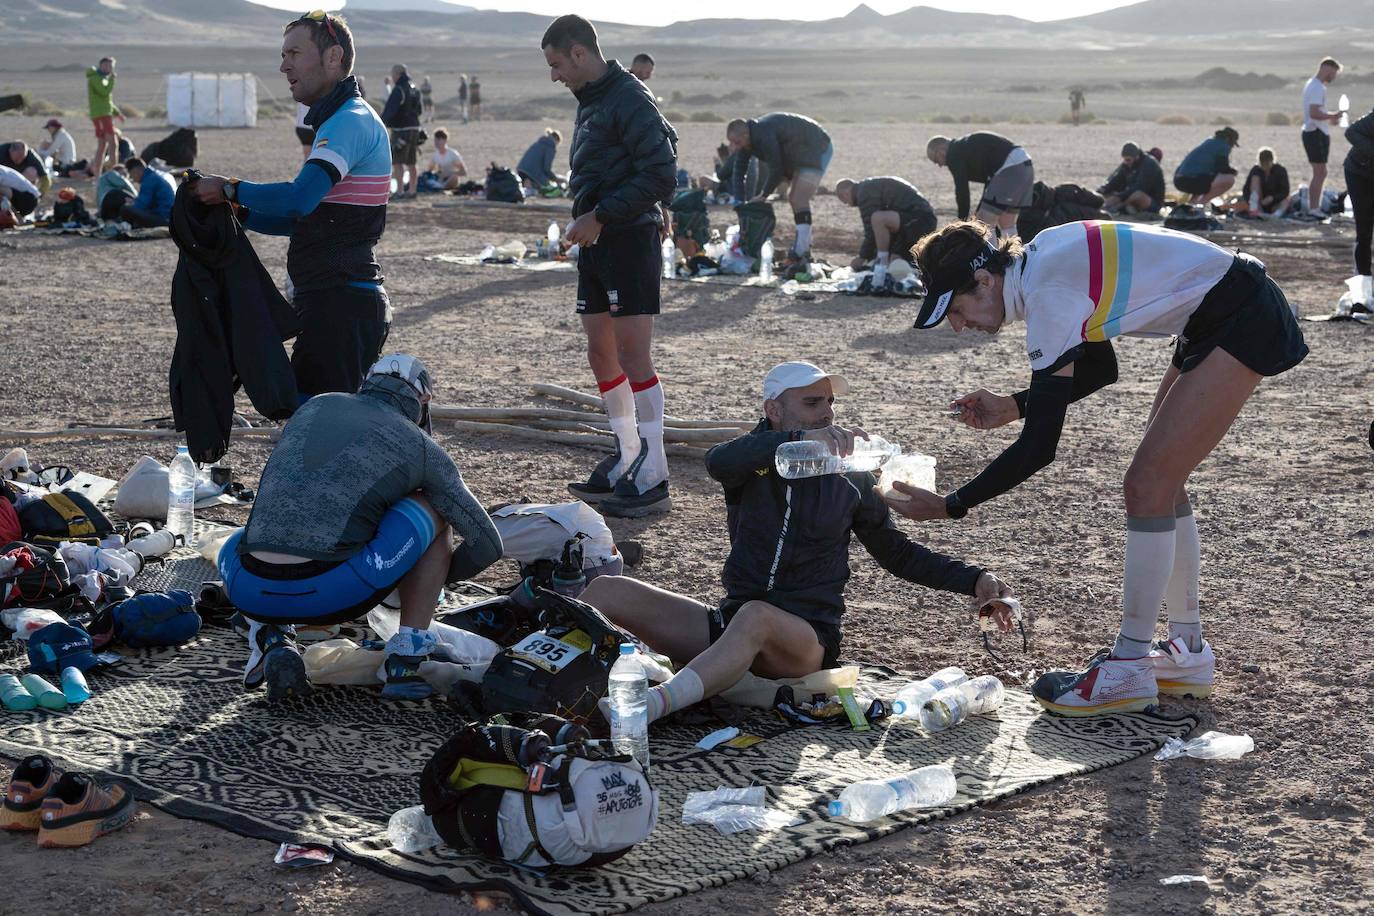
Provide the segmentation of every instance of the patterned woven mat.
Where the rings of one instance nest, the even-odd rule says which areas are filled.
[[[418,772],[432,752],[460,722],[444,702],[392,703],[367,688],[322,688],[308,698],[273,706],[241,688],[244,641],[228,630],[208,626],[196,640],[180,649],[127,652],[123,664],[89,675],[93,699],[68,713],[0,711],[0,753],[15,759],[40,750],[67,767],[106,772],[126,781],[139,797],[173,814],[213,822],[245,835],[278,841],[333,843],[344,855],[388,874],[443,890],[503,890],[532,911],[556,915],[619,912],[785,866],[832,847],[864,842],[1058,779],[1126,762],[1194,729],[1195,719],[1137,714],[1068,721],[1043,715],[1024,692],[1010,691],[1002,709],[932,738],[904,724],[881,725],[866,734],[839,727],[794,728],[760,714],[744,730],[766,739],[751,748],[698,751],[693,746],[708,729],[680,726],[653,731],[651,778],[661,795],[659,824],[652,838],[609,867],[541,875],[448,850],[402,855],[387,847],[384,825],[396,809],[418,803]],[[824,805],[850,782],[943,761],[955,767],[961,789],[953,805],[858,826],[828,818]],[[680,824],[682,802],[689,791],[756,784],[769,786],[770,806],[800,814],[801,824],[769,834],[748,832],[722,838],[713,828]],[[147,572],[138,584],[144,588],[191,587],[215,575],[212,567],[200,559],[184,559]],[[883,668],[865,668],[864,679],[881,695],[903,678]],[[21,643],[0,644],[0,671],[23,667]]]

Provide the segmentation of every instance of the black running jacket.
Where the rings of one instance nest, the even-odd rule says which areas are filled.
[[[779,444],[799,439],[801,432],[775,432],[764,419],[752,432],[712,448],[705,458],[708,473],[724,487],[731,549],[721,576],[729,599],[766,601],[807,620],[839,625],[845,609],[843,591],[849,576],[849,546],[852,533],[885,570],[904,579],[927,587],[973,595],[982,569],[934,552],[916,543],[894,525],[889,507],[874,490],[875,476],[866,472],[787,480],[777,473],[773,459]]]

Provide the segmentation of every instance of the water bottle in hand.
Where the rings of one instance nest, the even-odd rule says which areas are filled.
[[[434,828],[431,817],[425,813],[423,806],[415,806],[399,810],[391,816],[387,829],[388,840],[393,848],[402,853],[415,853],[443,844],[443,840]]]
[[[167,527],[173,534],[181,537],[185,546],[189,547],[194,545],[194,509],[197,472],[196,464],[189,455],[187,447],[181,446],[169,469],[169,497],[167,519]]]
[[[949,729],[959,724],[971,716],[990,712],[1001,706],[1005,693],[1001,682],[995,675],[984,675],[961,684],[943,689],[922,705],[920,715],[923,728],[932,733]]]
[[[932,765],[913,770],[886,780],[875,779],[858,782],[845,789],[838,800],[829,803],[829,814],[833,817],[842,817],[855,822],[869,822],[890,814],[916,808],[937,807],[949,803],[957,793],[957,781],[949,765]]]
[[[780,444],[775,454],[775,465],[779,474],[786,479],[795,479],[839,473],[874,470],[902,451],[900,446],[875,435],[866,439],[855,437],[853,450],[850,455],[842,457],[834,453],[827,443],[811,440],[802,440]]]
[[[649,764],[647,701],[648,680],[633,643],[621,643],[620,655],[609,673],[609,694],[611,719],[611,738],[618,753],[633,756],[646,771]]]
[[[968,680],[966,673],[960,668],[952,666],[937,671],[927,678],[909,683],[900,689],[894,698],[893,713],[895,717],[915,717],[919,715],[921,707],[941,690],[963,683]]]
[[[676,248],[671,238],[665,238],[662,242],[661,247],[662,269],[662,277],[665,279],[674,279],[676,272]]]

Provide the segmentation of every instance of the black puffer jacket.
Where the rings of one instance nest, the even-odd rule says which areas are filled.
[[[890,510],[874,490],[875,478],[867,472],[786,480],[777,473],[773,458],[779,445],[795,438],[796,433],[772,431],[765,419],[749,434],[711,448],[705,459],[708,473],[724,486],[731,549],[721,577],[729,598],[740,600],[765,600],[806,620],[838,625],[845,608],[843,591],[849,576],[849,545],[852,532],[885,570],[923,586],[972,595],[982,570],[930,550],[914,542],[893,524]]]
[[[831,138],[820,124],[803,115],[781,112],[775,112],[747,122],[750,132],[750,149],[736,160],[736,186],[742,186],[743,177],[752,155],[767,166],[767,177],[760,193],[765,197],[773,192],[783,179],[792,179],[798,170],[805,168],[821,169],[824,152],[832,146]]]
[[[676,132],[659,112],[647,88],[612,59],[604,76],[574,93],[579,102],[570,149],[569,189],[574,199],[573,216],[595,211],[602,224],[630,224],[653,217],[658,204],[669,204],[676,190]]]

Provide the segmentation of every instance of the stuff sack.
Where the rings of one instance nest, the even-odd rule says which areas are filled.
[[[114,533],[114,527],[107,517],[84,495],[70,491],[45,494],[39,499],[24,504],[18,513],[25,540],[35,544],[56,546],[64,541],[97,544]]]
[[[22,536],[22,527],[14,504],[18,495],[13,486],[4,480],[0,478],[0,543],[8,543],[20,540]]]
[[[60,198],[53,204],[51,221],[58,224],[79,223],[85,226],[94,222],[81,196],[74,194],[68,198]]]
[[[682,190],[674,198],[669,208],[673,214],[674,226],[674,240],[681,246],[681,240],[689,241],[692,245],[690,253],[695,254],[710,241],[710,223],[705,201],[705,190]]]
[[[534,591],[540,628],[518,638],[492,660],[481,684],[481,705],[487,714],[510,713],[549,713],[584,724],[603,722],[597,712],[597,701],[607,693],[609,672],[619,652],[620,643],[633,640],[588,603],[538,587]]]
[[[169,166],[185,168],[192,167],[198,154],[198,141],[195,130],[191,128],[180,128],[161,140],[151,143],[143,149],[141,157],[145,163],[151,163],[154,158],[160,159]]]
[[[608,742],[588,742],[586,730],[556,716],[516,716],[466,725],[439,748],[420,774],[420,798],[438,834],[455,850],[471,850],[491,858],[535,868],[558,866],[596,867],[618,859],[652,833],[657,821],[658,797],[638,762],[627,756],[600,753]]]
[[[599,575],[620,575],[623,571],[623,559],[615,545],[613,535],[602,516],[592,507],[580,501],[558,504],[526,503],[509,504],[492,510],[490,514],[502,540],[503,557],[520,563],[521,577],[533,576],[540,584],[549,585],[556,566],[568,551],[571,542],[576,542],[581,554],[581,572],[589,580]]]
[[[1066,183],[1051,187],[1042,182],[1036,181],[1033,187],[1030,207],[1022,208],[1017,218],[1017,233],[1023,242],[1030,242],[1041,230],[1082,220],[1106,220],[1112,218],[1102,208],[1104,198],[1092,191],[1076,184]]]
[[[772,237],[776,224],[776,217],[772,204],[764,201],[740,204],[734,208],[739,222],[739,230],[738,245],[743,254],[755,260],[759,258],[762,244]]]
[[[196,600],[190,593],[182,590],[172,590],[165,592],[143,592],[122,601],[109,608],[115,636],[134,649],[180,646],[190,641],[199,633],[202,621],[195,608]]]
[[[520,182],[514,173],[509,169],[492,163],[488,171],[485,186],[485,198],[490,201],[523,203],[524,197]]]
[[[0,606],[7,607],[18,606],[62,610],[72,603],[66,600],[80,595],[72,586],[69,570],[64,560],[55,552],[27,542],[15,541],[0,547]]]
[[[1164,223],[1165,228],[1191,232],[1219,231],[1223,227],[1220,221],[1200,207],[1189,204],[1180,204],[1172,208]]]

